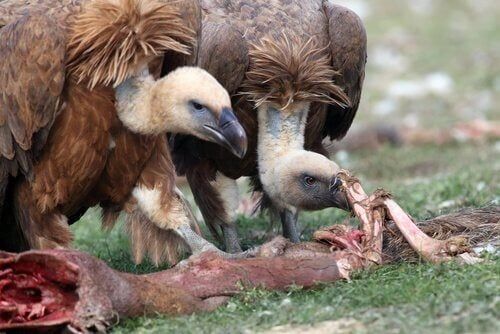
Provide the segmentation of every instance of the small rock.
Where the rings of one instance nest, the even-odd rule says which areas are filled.
[[[438,206],[439,209],[442,209],[451,207],[455,205],[456,205],[456,201],[454,200],[448,200],[441,202]]]

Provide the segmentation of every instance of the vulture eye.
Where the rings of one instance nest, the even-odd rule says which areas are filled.
[[[316,183],[316,179],[310,176],[306,176],[308,175],[304,176],[303,180],[305,185],[309,187],[311,187],[315,185]]]
[[[195,101],[191,101],[191,104],[194,110],[198,112],[201,112],[205,110],[207,108],[201,104]]]

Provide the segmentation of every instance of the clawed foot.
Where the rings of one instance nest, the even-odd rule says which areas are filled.
[[[203,247],[200,252],[192,255],[200,255],[206,252],[212,252],[217,254],[218,256],[229,259],[237,259],[244,258],[255,257],[258,251],[258,248],[252,248],[245,251],[243,251],[235,253],[230,253],[222,251],[212,244],[209,243]]]
[[[248,250],[236,253],[228,253],[221,250],[212,244],[207,242],[203,247],[199,248],[199,251],[195,252],[188,258],[178,263],[175,267],[184,267],[192,261],[196,259],[211,253],[226,259],[238,259],[258,257],[276,257],[284,254],[287,247],[293,243],[281,236],[278,236],[263,245],[249,249]]]

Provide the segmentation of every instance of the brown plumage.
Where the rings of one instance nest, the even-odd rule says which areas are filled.
[[[262,180],[259,176],[257,160],[259,123],[256,109],[264,104],[273,105],[285,113],[301,103],[310,103],[304,137],[303,148],[327,155],[321,141],[327,136],[337,140],[344,137],[353,120],[359,105],[366,61],[366,35],[362,22],[352,11],[323,0],[304,1],[264,0],[251,1],[245,0],[203,0],[202,4],[204,16],[203,20],[202,49],[197,63],[219,79],[232,95],[237,116],[248,134],[248,154],[240,161],[214,145],[184,136],[175,136],[174,159],[179,172],[185,173],[206,221],[214,232],[232,225],[222,195],[211,182],[216,178],[217,172],[234,179],[244,176],[251,176],[255,190],[262,190]]]
[[[315,41],[312,37],[304,43],[297,36],[289,37],[284,32],[282,38],[277,41],[266,37],[259,43],[253,44],[248,55],[252,60],[251,65],[246,74],[246,78],[241,87],[244,94],[258,107],[265,102],[278,104],[284,109],[288,108],[293,101],[306,101],[344,106],[349,105],[349,100],[341,88],[334,84],[332,79],[337,74],[330,64],[330,58],[328,54],[316,45]]]
[[[189,46],[195,44],[194,33],[189,27],[185,26],[180,15],[167,4],[155,1],[150,2],[146,1],[124,0],[116,3],[104,0],[95,0],[87,4],[71,25],[71,31],[68,43],[68,71],[76,77],[78,83],[89,79],[88,85],[91,89],[99,85],[119,84],[140,66],[149,63],[152,57],[158,56],[168,50],[184,54],[190,54],[191,50]],[[131,25],[138,29],[130,29]],[[92,57],[88,57],[91,50]]]
[[[145,199],[131,193],[135,189],[156,194],[162,211],[156,214],[169,218],[159,227],[167,229],[180,224],[175,218],[186,220],[182,202],[174,183],[175,171],[170,155],[164,129],[170,125],[162,123],[168,109],[159,103],[175,103],[175,90],[161,91],[162,87],[181,82],[183,78],[194,80],[201,77],[201,87],[207,86],[210,93],[194,87],[179,87],[184,99],[194,90],[194,99],[214,95],[207,103],[221,109],[211,110],[207,117],[221,123],[222,114],[232,116],[228,94],[212,77],[198,69],[186,67],[170,72],[175,66],[189,64],[196,56],[198,34],[201,28],[200,8],[196,1],[91,0],[87,1],[61,0],[8,0],[0,4],[0,58],[0,209],[0,249],[13,250],[67,246],[72,238],[67,225],[77,220],[89,207],[99,204],[103,209],[103,223],[108,227],[112,226],[120,211],[124,210],[131,214],[130,230],[132,235],[138,231],[145,237],[140,240],[134,238],[135,246],[145,248],[157,263],[165,258],[172,259],[169,250],[183,243],[176,239],[176,245],[166,245],[173,239],[169,233],[156,233],[154,246],[148,243],[153,216],[142,206]],[[115,103],[119,92],[128,99],[133,94],[150,98],[152,108],[144,107],[145,103],[138,103],[130,113],[127,103]],[[132,112],[136,110],[149,117],[138,132],[124,124],[142,118]],[[152,73],[166,76],[157,82],[143,70],[148,64]],[[188,107],[176,105],[176,113],[186,116]],[[187,134],[197,123],[191,122],[186,128]],[[145,225],[137,225],[140,211]],[[148,122],[161,122],[150,128]],[[145,91],[137,91],[142,83]]]

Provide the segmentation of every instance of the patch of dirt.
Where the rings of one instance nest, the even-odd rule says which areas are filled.
[[[334,333],[338,334],[349,333],[364,330],[366,329],[364,325],[360,322],[352,318],[342,318],[338,320],[327,321],[321,322],[311,325],[286,325],[276,326],[268,330],[260,333],[267,334],[327,334]]]

